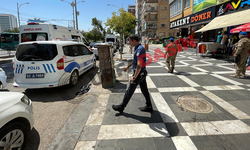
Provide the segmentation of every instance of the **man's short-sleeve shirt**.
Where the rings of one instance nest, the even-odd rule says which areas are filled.
[[[145,71],[146,69],[146,64],[145,66],[146,60],[146,52],[144,47],[140,44],[136,46],[134,52],[133,67],[134,72],[136,70],[137,62],[138,60],[142,60],[141,63],[142,63],[141,66],[142,66],[141,71]]]

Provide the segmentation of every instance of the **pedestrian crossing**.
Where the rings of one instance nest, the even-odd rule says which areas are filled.
[[[136,90],[128,105],[125,109],[123,115],[112,110],[112,104],[117,104],[121,103],[125,90],[128,86],[128,82],[120,82],[114,89],[110,89],[110,93],[106,91],[100,91],[99,96],[94,105],[95,106],[90,115],[85,125],[85,128],[74,150],[101,150],[118,149],[129,150],[134,149],[161,150],[165,149],[176,150],[217,149],[235,149],[236,146],[239,149],[245,149],[250,147],[249,138],[242,138],[243,135],[250,136],[250,111],[246,111],[246,106],[250,106],[249,96],[250,94],[250,83],[249,78],[245,79],[236,79],[229,76],[235,72],[232,63],[225,63],[221,60],[200,57],[191,52],[185,51],[178,54],[176,61],[176,67],[173,74],[167,73],[167,70],[164,59],[160,59],[155,63],[147,66],[148,74],[147,79],[147,83],[150,93],[154,110],[152,114],[139,111],[138,107],[145,105],[145,101],[139,86]],[[206,114],[201,114],[185,111],[176,104],[177,98],[183,95],[193,95],[201,97],[213,105],[213,112]],[[123,62],[114,64],[122,71],[127,64]],[[91,139],[84,138],[90,135],[93,135]],[[130,69],[127,75],[131,76],[132,73]],[[153,51],[151,48],[149,53],[153,56]],[[244,144],[238,145],[239,141]],[[249,75],[249,70],[246,75]]]

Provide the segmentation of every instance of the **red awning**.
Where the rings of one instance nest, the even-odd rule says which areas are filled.
[[[243,32],[250,32],[250,23],[248,23],[243,25],[242,25],[231,30],[230,33],[238,33],[242,31]]]

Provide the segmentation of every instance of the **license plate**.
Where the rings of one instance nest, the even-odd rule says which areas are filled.
[[[44,73],[36,73],[34,74],[26,74],[26,78],[44,78]]]

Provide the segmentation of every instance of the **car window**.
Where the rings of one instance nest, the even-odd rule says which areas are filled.
[[[89,55],[93,53],[87,48],[88,47],[83,46],[80,47],[84,50],[83,51],[84,55]]]
[[[64,46],[63,49],[64,55],[69,56],[79,56],[78,47],[77,45],[74,45],[70,46]]]
[[[78,46],[78,54],[80,55],[84,55],[84,52],[82,46]]]
[[[47,33],[23,33],[25,34],[21,34],[21,42],[36,41],[48,41],[48,37]]]
[[[16,55],[17,60],[22,61],[45,61],[54,59],[58,54],[56,45],[54,44],[26,44],[24,45],[19,45],[17,50]]]

